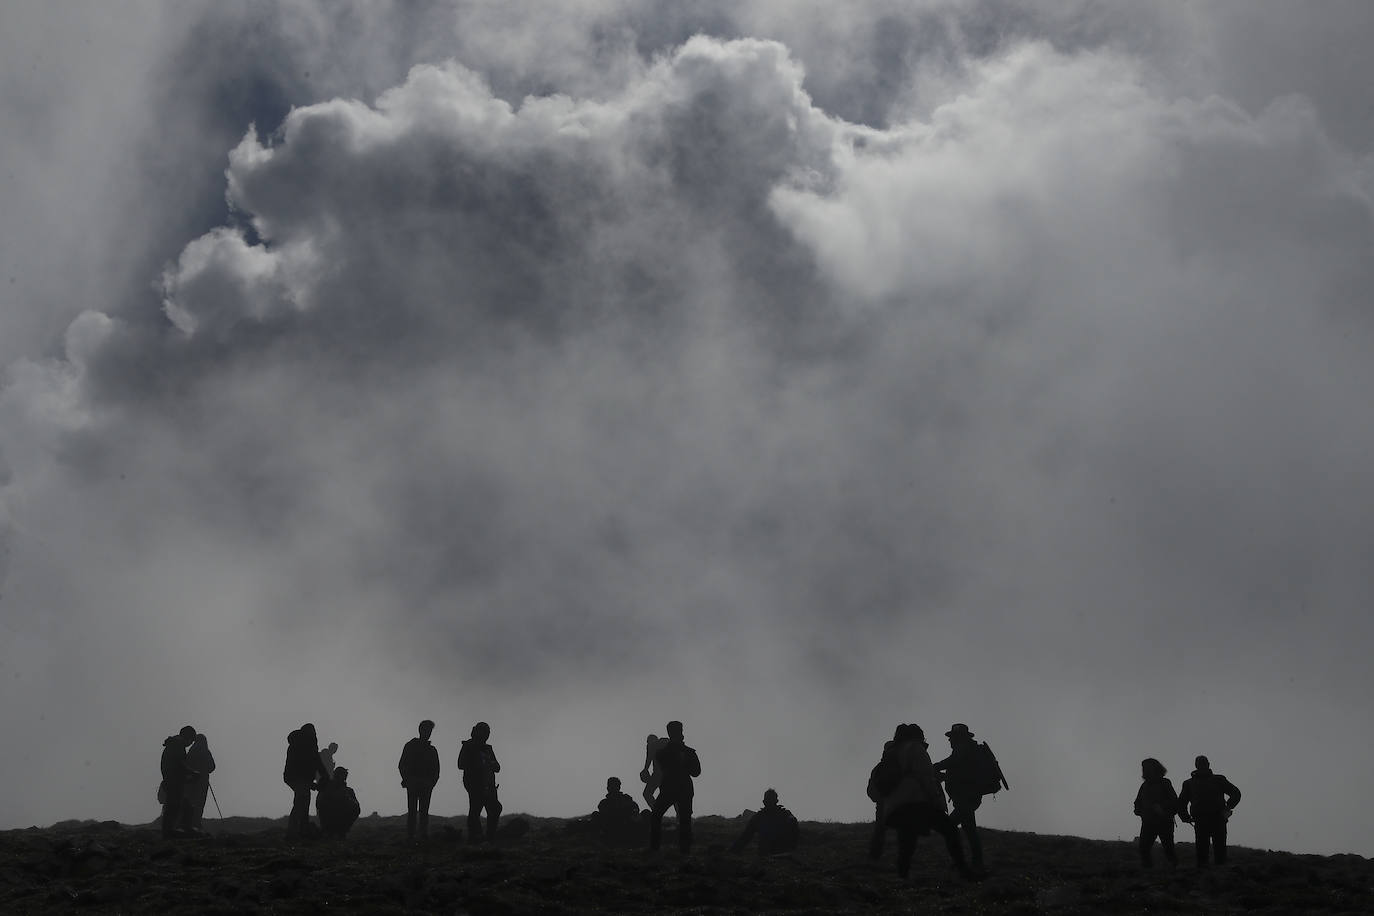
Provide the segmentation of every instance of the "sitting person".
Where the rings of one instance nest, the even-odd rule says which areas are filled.
[[[318,791],[316,804],[321,830],[327,836],[342,837],[346,835],[360,815],[360,805],[355,792],[347,783],[348,773],[347,768],[340,766],[335,769],[333,778]]]
[[[757,834],[758,838],[758,853],[763,856],[793,851],[797,846],[800,830],[796,817],[786,808],[780,805],[778,793],[770,787],[764,794],[762,808],[750,818],[744,832],[730,849],[736,852],[741,851]]]
[[[622,791],[621,782],[616,776],[607,779],[606,796],[600,801],[590,820],[597,834],[604,840],[615,843],[629,842],[638,843],[642,838],[643,829],[639,806],[633,797]]]

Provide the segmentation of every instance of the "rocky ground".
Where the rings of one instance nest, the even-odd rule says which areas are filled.
[[[742,819],[699,818],[696,850],[685,858],[672,849],[651,857],[638,849],[606,849],[559,819],[507,818],[523,836],[509,836],[491,848],[464,845],[458,819],[434,818],[431,841],[421,849],[404,844],[403,818],[364,817],[346,840],[287,841],[283,821],[236,818],[210,822],[211,837],[165,842],[154,827],[69,821],[50,828],[0,832],[0,912],[17,914],[66,912],[242,914],[399,913],[473,914],[714,913],[961,913],[965,914],[1100,913],[1374,913],[1374,863],[1356,855],[1324,857],[1236,848],[1226,868],[1140,871],[1131,844],[985,830],[989,875],[979,882],[965,882],[953,874],[940,842],[923,841],[910,881],[897,879],[890,852],[881,864],[863,858],[868,827],[861,824],[804,823],[802,846],[793,854],[766,859],[725,850],[744,825]],[[1191,861],[1192,846],[1180,845],[1181,861]]]

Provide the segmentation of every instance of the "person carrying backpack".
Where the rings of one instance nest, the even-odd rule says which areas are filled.
[[[482,811],[487,813],[485,840],[491,843],[495,840],[502,808],[497,792],[496,774],[500,772],[500,765],[488,740],[492,731],[487,723],[479,722],[471,729],[471,737],[461,743],[457,766],[463,773],[462,781],[469,798],[467,825],[470,844],[483,842]]]
[[[969,845],[972,867],[976,872],[984,869],[983,850],[975,816],[984,795],[996,790],[997,782],[1000,778],[1000,768],[994,776],[989,772],[996,767],[995,758],[989,763],[990,749],[974,740],[974,735],[966,724],[954,723],[946,734],[952,753],[933,767],[943,782],[953,808],[951,820],[961,828]]]
[[[293,791],[293,804],[288,820],[287,837],[308,835],[313,828],[310,816],[311,789],[328,784],[328,775],[320,758],[317,734],[313,723],[307,723],[288,734],[288,748],[283,773],[283,780]]]
[[[660,848],[662,819],[670,807],[674,809],[678,820],[678,840],[681,853],[689,853],[692,842],[692,815],[694,788],[692,780],[700,775],[701,769],[697,751],[685,744],[682,722],[674,720],[667,724],[668,740],[654,755],[655,770],[662,773],[662,781],[651,811],[649,849],[652,853]]]
[[[1194,827],[1196,863],[1200,869],[1208,866],[1209,850],[1213,852],[1216,865],[1225,865],[1227,857],[1227,821],[1240,800],[1242,794],[1227,778],[1212,771],[1207,756],[1199,755],[1195,760],[1195,770],[1182,784],[1179,796],[1179,818]]]
[[[1134,812],[1141,820],[1141,827],[1138,843],[1141,862],[1144,868],[1152,868],[1152,849],[1155,839],[1159,840],[1165,858],[1171,867],[1177,865],[1174,841],[1174,823],[1178,808],[1178,797],[1162,763],[1155,758],[1147,758],[1141,762],[1142,782],[1134,802]]]
[[[946,800],[929,757],[923,731],[917,724],[904,724],[898,728],[894,739],[898,778],[895,786],[883,796],[879,806],[879,819],[882,829],[892,828],[898,831],[898,875],[903,878],[908,877],[918,837],[933,830],[944,838],[951,860],[961,875],[967,878],[974,877],[966,863],[957,829],[948,813]],[[881,854],[881,845],[876,843],[870,849],[870,855],[875,859]]]

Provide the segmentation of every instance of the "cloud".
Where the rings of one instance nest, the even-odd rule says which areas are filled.
[[[862,819],[867,758],[895,721],[967,721],[995,744],[1016,789],[989,812],[997,826],[1115,837],[1140,757],[1160,756],[1176,771],[1205,752],[1247,792],[1248,842],[1303,849],[1358,849],[1337,795],[1295,799],[1271,751],[1276,722],[1299,744],[1343,731],[1373,684],[1352,647],[1368,634],[1369,454],[1371,164],[1327,126],[1323,103],[1292,94],[1249,106],[1205,90],[1159,49],[1191,23],[1103,4],[999,19],[983,4],[932,4],[907,18],[877,4],[830,23],[763,4],[674,19],[596,3],[568,7],[569,30],[529,30],[518,11],[432,5],[389,32],[397,47],[363,51],[355,8],[294,4],[255,20],[295,67],[264,68],[296,107],[225,142],[224,210],[169,252],[154,291],[76,313],[57,349],[11,362],[1,397],[10,645],[6,673],[53,702],[5,711],[53,763],[51,787],[0,811],[11,822],[87,814],[49,810],[77,784],[129,819],[162,735],[191,720],[210,731],[230,797],[261,813],[287,730],[310,718],[338,742],[367,806],[386,810],[393,753],[425,715],[454,741],[479,717],[494,723],[514,808],[572,815],[611,772],[632,773],[642,734],[682,717],[707,764],[702,807],[732,814],[772,782],[803,815]],[[1369,767],[1368,749],[1352,744],[1331,767],[1334,785]],[[892,30],[909,38],[842,68],[835,47],[865,49]],[[111,762],[93,777],[81,747],[92,732]],[[214,29],[188,27],[185,48],[217,48]],[[551,745],[568,779],[548,780]],[[356,46],[356,68],[326,61]]]

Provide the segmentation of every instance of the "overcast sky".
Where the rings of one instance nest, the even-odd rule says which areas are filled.
[[[611,774],[635,784],[645,735],[677,717],[703,760],[697,810],[734,816],[772,786],[803,819],[867,819],[866,772],[897,722],[920,722],[938,759],[949,724],[965,721],[998,752],[1013,787],[979,814],[989,827],[1129,838],[1141,758],[1158,756],[1178,785],[1201,753],[1245,792],[1230,834],[1240,846],[1374,855],[1369,799],[1374,509],[1374,4],[1261,2],[627,2],[22,2],[0,10],[0,709],[0,827],[85,818],[151,821],[162,739],[188,722],[208,734],[225,814],[284,816],[291,801],[279,778],[289,730],[311,720],[352,772],[365,811],[404,811],[395,760],[421,717],[433,718],[444,767],[435,812],[456,815],[465,804],[453,760],[474,721],[491,722],[507,810],[566,817],[592,810]]]

